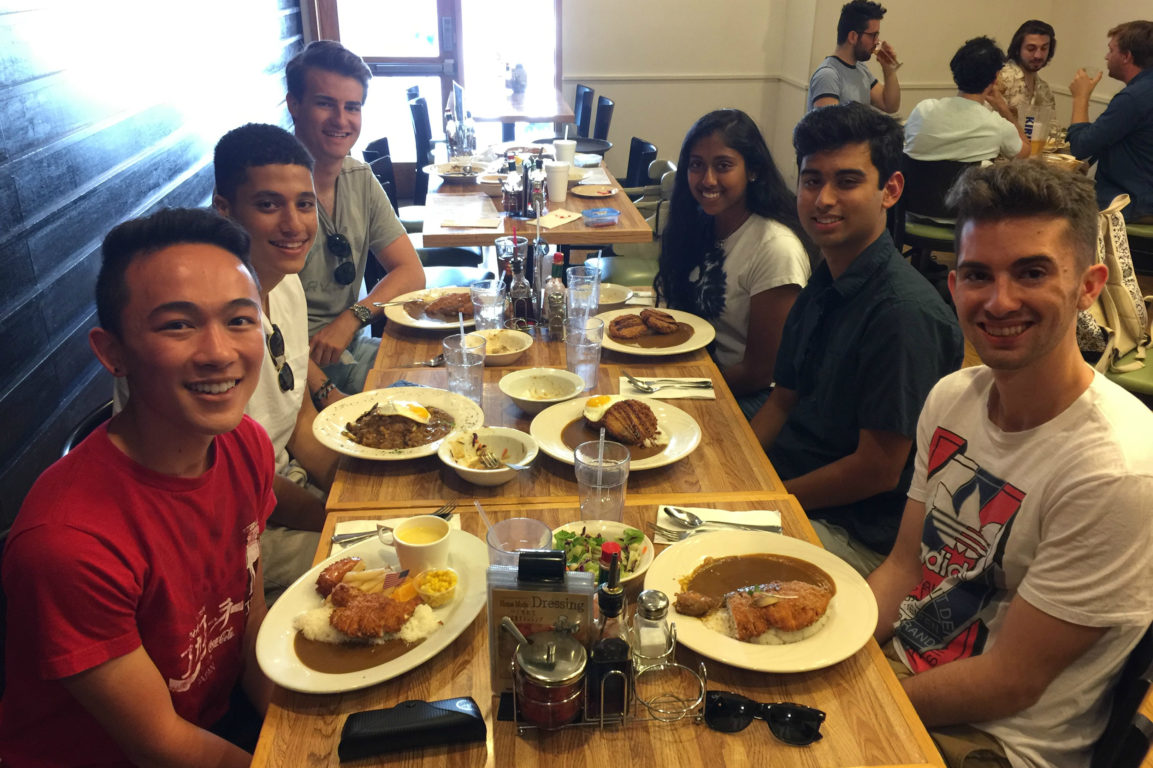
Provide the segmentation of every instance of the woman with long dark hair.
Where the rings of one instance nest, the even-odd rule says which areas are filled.
[[[750,117],[740,110],[722,109],[703,116],[688,131],[680,153],[667,228],[663,234],[658,273],[654,282],[658,304],[690,312],[708,320],[718,333],[710,351],[747,417],[751,417],[768,396],[783,325],[793,302],[812,272],[810,257],[796,211],[796,201],[776,167],[760,131]]]

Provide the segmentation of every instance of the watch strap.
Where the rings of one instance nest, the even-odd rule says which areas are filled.
[[[367,307],[359,303],[355,303],[348,308],[356,317],[362,328],[372,322],[373,316],[372,311]]]

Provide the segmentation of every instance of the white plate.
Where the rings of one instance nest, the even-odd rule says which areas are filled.
[[[401,656],[378,666],[355,672],[336,674],[319,672],[305,667],[295,655],[293,621],[297,615],[321,605],[323,601],[315,589],[317,575],[331,563],[345,557],[355,556],[363,558],[368,567],[398,566],[394,551],[373,538],[350,547],[314,567],[288,588],[272,607],[263,622],[257,638],[256,653],[259,666],[272,681],[288,689],[306,693],[333,693],[357,690],[391,679],[420,665],[444,649],[472,623],[486,603],[486,571],[488,564],[488,546],[469,533],[454,528],[450,533],[451,552],[448,565],[457,571],[460,579],[454,600],[433,612],[443,625],[423,642]]]
[[[445,321],[430,318],[423,316],[418,320],[409,315],[400,303],[385,307],[385,315],[388,320],[407,327],[422,329],[448,330],[458,328],[459,324],[457,320]],[[414,291],[395,297],[390,301],[409,301],[421,299],[429,302],[449,293],[466,293],[470,290],[466,287],[446,287]],[[474,325],[473,317],[466,317],[464,323],[466,328]]]
[[[669,436],[669,442],[661,453],[630,463],[630,471],[644,470],[666,466],[682,459],[698,447],[702,435],[701,430],[694,418],[684,411],[662,400],[640,397],[632,398],[646,403],[654,411],[660,431]],[[574,465],[573,449],[564,444],[561,434],[565,426],[582,416],[587,397],[580,397],[548,407],[539,413],[530,424],[530,433],[537,441],[542,452],[566,464]]]
[[[565,531],[579,534],[584,529],[587,534],[595,536],[599,534],[609,539],[623,538],[624,530],[631,527],[620,522],[601,520],[583,520],[567,523],[553,529],[554,543],[556,534]],[[621,580],[621,584],[627,584],[644,576],[654,559],[655,548],[651,539],[647,536],[643,536],[642,543],[641,557],[636,570],[631,574]]]
[[[785,645],[758,645],[739,641],[709,629],[697,618],[671,613],[669,618],[676,621],[678,642],[710,658],[736,667],[765,672],[800,672],[821,669],[841,661],[856,653],[873,634],[878,614],[874,595],[865,580],[847,563],[825,550],[801,540],[774,533],[750,531],[716,531],[693,536],[664,550],[650,566],[644,588],[663,590],[671,599],[681,588],[677,579],[689,575],[706,557],[766,553],[790,556],[809,562],[825,571],[836,583],[836,593],[829,606],[827,624],[817,633],[796,643]]]
[[[677,321],[686,323],[693,328],[693,335],[684,343],[669,347],[648,348],[635,346],[613,340],[609,337],[607,327],[613,319],[621,315],[632,314],[639,315],[641,308],[624,308],[601,313],[595,316],[605,321],[606,329],[602,344],[604,349],[640,356],[667,356],[691,352],[705,347],[715,339],[715,329],[708,321],[690,313],[673,309],[660,308],[660,310],[673,316]]]
[[[426,174],[440,176],[444,182],[452,184],[468,184],[475,183],[477,179],[485,170],[485,164],[479,161],[471,165],[471,170],[467,172],[461,170],[463,166],[457,163],[449,163],[433,164],[426,166],[422,169]]]
[[[474,428],[482,425],[484,420],[483,410],[468,398],[445,390],[427,387],[394,387],[368,391],[349,396],[327,407],[315,417],[313,427],[314,434],[321,443],[339,453],[357,458],[381,460],[402,460],[421,457],[435,454],[443,438],[418,447],[394,450],[373,448],[359,444],[343,434],[348,423],[353,422],[377,403],[395,400],[407,400],[438,408],[450,414],[455,420],[454,431]]]
[[[584,198],[606,198],[611,197],[619,191],[620,187],[604,184],[606,185],[589,185],[577,186],[570,190],[570,193],[576,196]]]

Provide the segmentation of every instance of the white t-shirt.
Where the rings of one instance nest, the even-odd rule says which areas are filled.
[[[993,372],[983,366],[964,369],[942,379],[929,395],[918,425],[916,465],[909,497],[926,505],[921,551],[922,581],[901,604],[894,642],[898,653],[915,672],[981,653],[995,642],[1011,600],[1017,595],[1044,613],[1077,625],[1109,628],[1099,641],[1055,679],[1034,705],[1010,717],[973,724],[999,739],[1014,768],[1083,768],[1108,716],[1110,702],[1104,694],[1153,617],[1153,440],[1153,412],[1096,371],[1090,387],[1061,414],[1035,429],[1012,433],[1000,430],[986,417]]]
[[[1015,125],[977,102],[958,96],[938,99],[927,99],[917,104],[905,124],[905,141],[904,152],[914,159],[925,161],[950,160],[964,162],[979,162],[1000,156],[1013,157],[1021,150],[1022,142]]]
[[[811,274],[809,258],[800,240],[789,228],[773,220],[753,214],[724,242],[725,303],[723,312],[712,322],[716,331],[715,359],[722,369],[740,362],[744,356],[747,336],[749,332],[749,303],[752,296],[783,285],[796,285],[803,288]]]
[[[286,393],[281,391],[277,372],[266,342],[258,384],[244,412],[266,429],[272,443],[278,474],[284,474],[289,462],[287,443],[291,437],[307,386],[308,343],[306,299],[299,278],[295,275],[288,275],[268,294],[271,318],[262,312],[263,329],[266,341],[272,332],[272,322],[276,323],[284,336],[286,361],[294,374],[294,388]],[[114,396],[114,411],[119,412],[127,402],[129,394],[127,382],[123,377],[115,379]]]

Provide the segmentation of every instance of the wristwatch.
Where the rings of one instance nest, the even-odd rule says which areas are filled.
[[[356,317],[361,327],[368,325],[373,320],[373,315],[370,309],[359,303],[355,303],[348,308]]]

